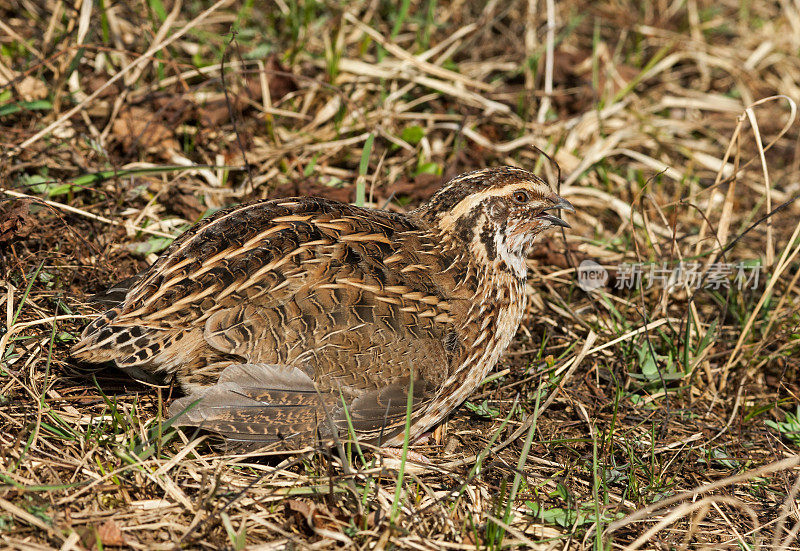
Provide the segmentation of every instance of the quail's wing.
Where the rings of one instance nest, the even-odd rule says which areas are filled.
[[[111,361],[124,368],[173,373],[182,367],[195,368],[217,362],[221,365],[230,358],[220,357],[202,338],[208,318],[242,303],[258,302],[261,309],[268,309],[303,289],[311,279],[330,277],[324,270],[334,266],[346,266],[338,274],[343,277],[356,270],[362,261],[377,263],[394,252],[394,233],[413,230],[405,220],[388,213],[358,209],[344,204],[318,199],[287,199],[257,203],[222,211],[198,224],[178,238],[125,295],[122,303],[110,309],[89,325],[71,352],[77,360],[95,363]],[[332,259],[331,254],[343,255]]]
[[[409,384],[409,379],[388,384],[381,388],[362,393],[354,399],[343,391],[323,391],[302,369],[292,366],[269,364],[234,364],[224,370],[217,384],[177,400],[170,407],[170,414],[176,416],[175,423],[182,426],[193,426],[210,431],[223,437],[227,446],[235,450],[249,451],[273,444],[301,446],[316,441],[329,442],[335,438],[369,440],[380,445],[397,439],[409,410],[413,421],[417,418],[420,407],[430,399],[430,394],[423,381],[417,381],[413,388]]]

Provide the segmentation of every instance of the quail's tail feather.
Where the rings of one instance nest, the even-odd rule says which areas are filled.
[[[79,342],[71,348],[70,355],[74,360],[87,363],[99,363],[112,361],[122,369],[149,364],[153,357],[166,347],[170,333],[164,331],[144,328],[138,325],[129,325],[113,324],[118,312],[113,309],[106,312],[86,327]]]
[[[204,392],[190,395],[175,401],[170,408],[170,414],[177,415],[176,424],[183,426],[191,426],[210,431],[224,438],[229,447],[242,450],[256,449],[275,442],[298,445],[312,441],[315,433],[324,431],[325,412],[316,396],[284,391],[250,391],[234,383],[225,383],[209,388]]]
[[[213,432],[224,438],[229,448],[244,451],[255,450],[271,443],[281,442],[282,446],[291,445],[304,445],[316,440],[330,442],[334,436],[346,437],[351,426],[361,440],[383,443],[390,442],[405,425],[409,387],[402,382],[390,383],[383,387],[343,401],[341,393],[321,390],[303,370],[293,366],[268,364],[233,364],[223,371],[217,384],[201,389],[175,401],[168,410],[176,425],[196,427]],[[421,380],[413,392],[413,411],[427,401],[424,385]]]
[[[112,324],[121,312],[122,305],[129,290],[141,279],[144,272],[141,272],[116,283],[104,290],[88,298],[88,301],[98,307],[107,309],[83,330],[80,341],[70,349],[70,355],[73,360],[85,364],[111,362],[119,357],[118,345],[129,340],[128,336],[135,336],[140,329],[114,327]],[[132,334],[128,333],[129,329],[133,329]]]
[[[113,308],[103,313],[85,328],[79,341],[70,350],[70,356],[74,361],[89,363],[99,363],[112,361],[118,354],[114,346],[113,338],[115,331],[110,324],[119,314],[119,309]]]
[[[329,420],[331,412],[337,408],[336,397],[330,393],[321,393],[316,389],[312,380],[301,369],[291,366],[264,364],[233,364],[223,371],[217,384],[179,399],[172,403],[169,410],[170,415],[175,416],[175,423],[182,426],[193,426],[216,433],[224,438],[228,447],[239,450],[253,450],[278,441],[288,444],[309,443],[317,433],[324,437],[331,434]]]

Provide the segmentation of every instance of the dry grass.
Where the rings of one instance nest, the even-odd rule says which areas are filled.
[[[800,144],[794,104],[800,100],[800,8],[797,2],[599,2],[507,1],[306,2],[127,3],[24,0],[0,5],[0,312],[0,535],[11,549],[194,548],[533,549],[798,549],[800,472],[799,285]],[[562,167],[562,193],[578,207],[571,231],[544,244],[532,265],[530,309],[511,351],[490,381],[427,442],[412,446],[406,463],[365,450],[302,450],[283,456],[226,456],[170,427],[162,415],[169,391],[149,388],[110,373],[95,382],[67,377],[66,349],[92,314],[82,297],[141,269],[178,234],[210,209],[267,196],[313,194],[400,210],[421,201],[444,177],[486,165],[513,164],[533,169],[555,182],[557,170],[532,147],[547,152]],[[621,263],[669,263],[698,262],[707,283],[721,262],[759,264],[762,276],[755,289],[655,284],[618,289]],[[587,258],[609,267],[611,280],[589,294],[577,286],[576,266]]]

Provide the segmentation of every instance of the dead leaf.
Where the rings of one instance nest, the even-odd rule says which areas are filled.
[[[337,531],[339,530],[339,525],[336,521],[337,516],[342,517],[341,511],[337,508],[331,510],[323,504],[318,504],[308,501],[293,499],[289,499],[284,503],[287,510],[295,514],[297,520],[304,520],[307,527],[313,531],[323,529]]]
[[[230,112],[233,111],[237,116],[241,116],[247,109],[249,103],[263,101],[261,79],[256,75],[248,77],[244,87],[237,86],[228,81],[228,99],[222,99],[208,102],[200,109],[199,116],[201,124],[210,128],[216,127],[230,120]],[[290,93],[298,89],[295,79],[287,68],[282,65],[275,54],[266,59],[265,68],[270,99],[274,103]],[[230,101],[230,110],[227,106]]]
[[[17,90],[21,99],[28,102],[46,98],[48,94],[48,88],[42,81],[29,75],[23,78],[21,82],[16,87]]]
[[[443,178],[435,174],[423,173],[409,179],[401,179],[394,183],[389,190],[392,193],[397,197],[403,196],[408,198],[414,203],[428,199],[441,187]]]
[[[30,213],[30,207],[31,201],[20,199],[8,202],[4,205],[0,205],[0,243],[24,238],[28,236],[35,226],[35,219]]]
[[[229,118],[229,113],[227,107],[223,104],[219,104],[218,102],[214,102],[214,104],[207,105],[200,109],[200,125],[210,128],[217,127]]]
[[[55,137],[63,140],[67,140],[72,138],[76,135],[76,131],[71,121],[65,121],[60,125],[53,129],[52,134]]]
[[[109,519],[97,529],[98,536],[104,547],[109,546],[119,547],[127,545],[122,531],[113,519]]]
[[[370,512],[366,516],[366,523],[365,525],[367,529],[371,529],[378,525],[384,515],[381,510],[375,510]]]
[[[112,132],[126,150],[136,146],[150,150],[166,158],[171,158],[174,152],[180,150],[180,146],[172,131],[159,121],[159,117],[155,113],[140,107],[131,107],[121,112],[113,124]]]
[[[198,220],[207,209],[201,203],[194,194],[189,186],[180,185],[170,187],[167,195],[168,199],[165,204],[170,210],[178,214],[185,219],[191,222]]]
[[[288,512],[294,513],[294,516],[299,517],[298,520],[305,520],[306,524],[309,528],[313,528],[313,514],[316,506],[312,503],[295,499],[287,499],[284,504]]]
[[[107,83],[108,77],[92,73],[88,75],[82,76],[82,81],[87,93],[93,93]],[[117,83],[113,83],[98,94],[97,98],[99,99],[116,98],[121,92],[121,86]]]
[[[271,100],[275,101],[294,91],[299,90],[295,79],[290,73],[280,62],[276,54],[272,54],[267,60],[265,69],[268,76],[268,83]],[[259,85],[259,97],[260,95],[260,83]]]
[[[76,532],[79,534],[82,545],[88,549],[97,549],[101,544],[103,548],[110,547],[126,547],[127,543],[123,534],[116,522],[112,519],[109,519],[99,527],[92,525],[84,525],[76,528]]]
[[[421,474],[429,471],[430,460],[423,455],[412,450],[407,450],[406,455],[406,462],[404,466],[405,472]],[[382,466],[387,469],[392,470],[400,470],[402,462],[402,449],[396,448],[382,448],[379,452],[382,459]]]

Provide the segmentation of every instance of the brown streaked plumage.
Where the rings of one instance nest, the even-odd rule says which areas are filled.
[[[549,213],[554,209],[574,210],[539,178],[521,169],[502,167],[471,172],[452,179],[420,208],[405,215],[358,207],[318,198],[293,198],[257,202],[220,211],[180,236],[147,271],[114,292],[123,299],[88,326],[71,353],[79,361],[91,363],[112,362],[141,380],[174,381],[188,394],[169,408],[181,424],[199,426],[222,434],[233,446],[249,450],[280,439],[293,445],[347,431],[346,413],[359,437],[394,446],[402,441],[409,391],[412,396],[412,439],[430,427],[468,397],[495,364],[517,330],[524,311],[525,258],[540,231],[567,223]]]

